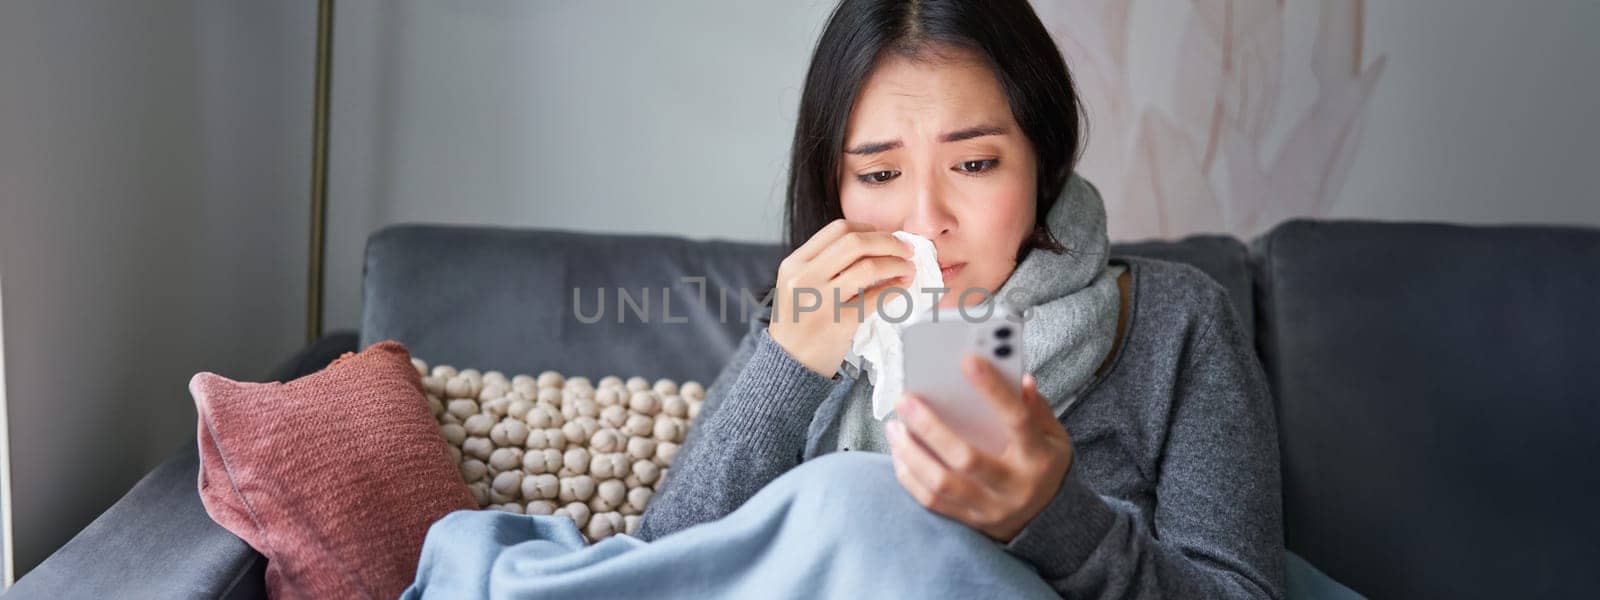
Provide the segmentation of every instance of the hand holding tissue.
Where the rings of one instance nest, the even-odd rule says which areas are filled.
[[[895,290],[880,298],[881,311],[877,306],[864,307],[866,316],[852,337],[851,347],[844,360],[865,370],[872,385],[872,405],[874,417],[881,420],[890,412],[904,389],[904,366],[901,327],[935,308],[936,294],[931,291],[943,288],[944,284],[933,243],[924,237],[903,230],[892,234],[913,248],[914,277],[903,293]]]

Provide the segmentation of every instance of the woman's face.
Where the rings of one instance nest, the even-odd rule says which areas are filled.
[[[906,230],[933,241],[949,293],[939,302],[942,309],[957,306],[963,291],[976,287],[992,293],[1008,278],[1015,266],[1018,249],[1035,224],[1036,158],[1031,144],[1016,123],[996,76],[974,53],[946,49],[941,60],[914,61],[892,52],[885,54],[864,83],[848,121],[839,184],[842,213],[846,219],[868,223],[881,231]],[[974,292],[965,296],[969,307],[988,296]]]

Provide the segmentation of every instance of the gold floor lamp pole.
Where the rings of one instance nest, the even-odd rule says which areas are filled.
[[[311,220],[309,236],[306,340],[308,344],[320,338],[323,332],[326,228],[330,82],[332,67],[332,42],[334,10],[334,0],[319,0],[318,5],[313,146],[311,189]]]

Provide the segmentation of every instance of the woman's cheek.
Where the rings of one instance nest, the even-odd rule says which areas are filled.
[[[969,284],[994,292],[1008,279],[1016,264],[1016,252],[1033,229],[1035,221],[1032,184],[1015,184],[997,192],[982,215],[974,215],[974,224],[981,224],[976,240],[980,242],[983,256],[981,269],[973,269],[974,280]]]
[[[862,197],[861,192],[851,189],[852,182],[846,182],[841,184],[840,208],[845,220],[867,223],[872,225],[879,230],[893,231],[892,227],[886,229],[887,220],[881,203],[874,203]]]
[[[1035,215],[1034,183],[1030,180],[1010,187],[997,205],[996,215],[1003,215],[992,234],[992,239],[1003,242],[997,250],[1005,260],[1009,261],[1014,258],[1017,250],[1034,228],[1036,220]]]

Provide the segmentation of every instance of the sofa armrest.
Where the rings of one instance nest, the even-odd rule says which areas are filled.
[[[16,582],[6,594],[7,598],[265,598],[264,577],[267,560],[239,538],[215,523],[205,511],[197,490],[199,461],[196,442],[191,440],[143,478],[131,490],[51,556]],[[356,350],[357,336],[352,331],[327,335],[301,351],[274,371],[273,379],[283,381],[319,370],[344,352]]]
[[[196,443],[190,442],[138,482],[129,492],[50,557],[15,583],[6,597],[25,598],[109,597],[230,598],[264,597],[264,593],[238,595],[247,587],[262,588],[266,560],[241,540],[209,519],[197,493],[198,459]]]

